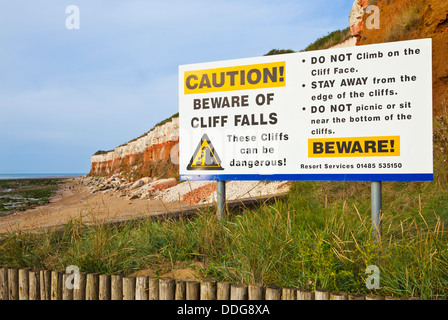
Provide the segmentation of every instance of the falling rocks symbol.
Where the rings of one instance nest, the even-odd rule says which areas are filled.
[[[221,161],[212,144],[207,134],[204,134],[201,139],[187,167],[187,170],[225,170],[221,165]]]

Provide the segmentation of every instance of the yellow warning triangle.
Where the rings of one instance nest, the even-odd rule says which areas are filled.
[[[204,134],[201,139],[201,140],[192,157],[187,167],[187,170],[222,170],[225,169],[221,167],[221,161],[214,148],[210,140],[206,134]]]

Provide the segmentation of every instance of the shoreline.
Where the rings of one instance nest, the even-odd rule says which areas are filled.
[[[10,215],[18,212],[27,210],[50,203],[51,200],[57,192],[60,184],[63,184],[64,178],[19,178],[17,179],[4,179],[0,180],[0,217]]]
[[[64,179],[75,178],[83,176],[85,176],[89,173],[72,173],[62,172],[60,173],[0,173],[0,180],[8,180],[31,179]]]

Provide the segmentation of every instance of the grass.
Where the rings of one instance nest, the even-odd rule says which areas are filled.
[[[273,49],[271,50],[263,56],[275,55],[282,54],[294,53],[295,51],[291,49]]]
[[[314,42],[305,48],[303,51],[309,51],[327,49],[345,41],[351,36],[350,27],[347,27],[346,29],[334,31],[325,36],[319,38]]]
[[[6,234],[0,244],[0,265],[8,267],[25,267],[35,269],[63,269],[70,265],[77,265],[81,271],[128,275],[140,270],[150,269],[160,274],[181,266],[201,265],[200,275],[222,281],[333,290],[430,299],[446,299],[448,295],[448,249],[447,226],[448,218],[447,143],[448,129],[446,117],[438,117],[434,126],[434,182],[383,182],[383,234],[380,242],[373,241],[370,217],[370,182],[294,182],[288,195],[272,204],[253,209],[234,210],[226,221],[219,221],[213,211],[205,211],[191,219],[170,219],[163,221],[143,221],[124,224],[120,226],[98,223],[86,226],[81,220],[73,220],[60,232]],[[366,289],[366,267],[376,265],[380,271],[380,289]]]
[[[384,41],[387,42],[406,40],[411,39],[414,31],[416,29],[420,26],[423,21],[424,17],[424,10],[426,6],[425,1],[413,1],[406,6],[399,12],[398,12],[390,26],[388,28]]]
[[[381,288],[374,292],[382,295],[413,296],[429,299],[446,297],[448,285],[448,258],[445,222],[430,210],[430,204],[409,208],[408,212],[395,213],[388,205],[383,222],[384,233],[380,245],[371,241],[371,231],[368,210],[359,210],[369,206],[363,200],[351,201],[348,196],[352,190],[368,198],[368,186],[363,183],[348,183],[340,186],[328,182],[326,187],[340,189],[338,198],[317,199],[325,189],[316,182],[297,182],[289,196],[272,205],[234,215],[227,221],[219,221],[212,212],[204,212],[193,220],[185,219],[125,224],[121,227],[102,224],[84,226],[81,221],[73,221],[65,226],[64,232],[52,232],[44,234],[21,233],[8,235],[1,243],[0,265],[11,267],[26,267],[38,269],[62,269],[69,265],[77,265],[83,272],[117,273],[130,274],[138,270],[147,269],[168,268],[180,261],[187,265],[199,261],[204,264],[203,276],[223,280],[242,283],[263,283],[269,285],[288,286],[368,293],[365,284],[367,266],[374,264],[381,269]],[[399,186],[391,184],[385,191],[391,191]]]

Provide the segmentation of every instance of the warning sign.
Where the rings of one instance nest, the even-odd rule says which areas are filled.
[[[184,94],[190,94],[230,91],[250,89],[278,87],[282,87],[286,85],[285,74],[285,61],[280,62],[248,65],[200,70],[189,71],[184,73]]]
[[[204,134],[201,139],[187,167],[187,170],[222,170],[225,169],[221,167],[221,161],[212,144],[210,140],[206,134]]]
[[[433,180],[432,85],[432,39],[415,40],[350,47],[184,65],[179,66],[178,88],[179,92],[179,168],[181,180],[273,180],[429,181]]]
[[[361,157],[384,156],[400,156],[400,136],[389,136],[381,137],[361,137],[343,138],[309,139],[308,142],[308,155],[310,158],[315,157]]]

